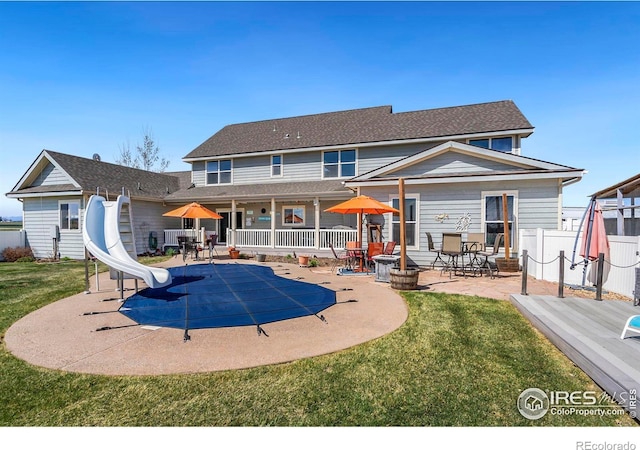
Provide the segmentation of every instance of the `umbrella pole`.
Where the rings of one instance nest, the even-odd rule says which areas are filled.
[[[589,258],[590,252],[591,240],[593,229],[593,224],[595,212],[595,203],[596,201],[594,197],[590,205],[589,219],[587,229],[587,238],[585,250],[583,273],[582,283],[582,287],[584,287],[586,283],[586,279],[587,269]]]
[[[405,216],[405,204],[404,179],[400,177],[399,182],[399,207],[400,215],[399,220],[400,230],[400,244],[401,248],[400,267],[401,272],[406,270],[406,239]]]

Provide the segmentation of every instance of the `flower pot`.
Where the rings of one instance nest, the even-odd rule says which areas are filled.
[[[259,262],[265,262],[266,260],[266,255],[264,254],[257,254],[256,256],[256,260]]]
[[[403,270],[397,269],[390,269],[390,284],[393,289],[402,290],[413,290],[417,289],[418,279],[419,275],[419,271],[414,269]]]
[[[518,272],[520,269],[519,262],[519,258],[510,258],[508,259],[503,257],[501,258],[495,258],[496,263],[499,272]]]
[[[298,257],[299,261],[299,266],[302,267],[308,267],[309,263],[309,256],[300,256]]]
[[[232,260],[233,259],[238,259],[239,257],[240,251],[238,250],[231,250],[230,249],[229,254]]]

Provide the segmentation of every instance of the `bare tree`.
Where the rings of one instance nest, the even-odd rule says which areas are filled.
[[[170,163],[166,158],[159,156],[160,150],[154,140],[152,130],[146,127],[143,131],[143,143],[136,146],[136,153],[134,157],[128,141],[124,144],[120,146],[120,154],[116,161],[118,164],[149,171],[164,172]]]

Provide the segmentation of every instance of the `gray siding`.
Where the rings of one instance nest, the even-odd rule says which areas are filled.
[[[68,184],[72,183],[72,180],[70,179],[61,171],[52,164],[48,163],[42,171],[31,184],[31,186],[57,185]]]
[[[134,236],[137,254],[142,254],[151,251],[148,244],[150,232],[155,232],[158,240],[158,248],[161,249],[164,242],[164,228],[180,228],[180,219],[163,217],[162,214],[172,208],[163,207],[161,203],[153,202],[139,201],[133,200],[131,206],[131,214],[133,219],[134,229]]]
[[[59,224],[59,200],[68,201],[80,200],[80,220],[83,221],[84,209],[84,202],[79,197],[56,197],[26,198],[23,203],[24,219],[23,227],[27,234],[27,244],[32,250],[36,258],[52,258],[54,254],[52,227]],[[60,230],[58,249],[60,256],[75,259],[84,259],[84,248],[81,229],[78,230]]]
[[[322,151],[313,152],[282,153],[282,177],[271,177],[271,155],[262,155],[233,159],[233,184],[247,184],[296,181],[322,180]],[[358,175],[365,173],[396,161],[400,159],[417,153],[437,143],[429,144],[390,145],[371,148],[357,149],[358,158],[357,167]],[[206,182],[206,165],[203,161],[192,163],[193,182],[198,186],[204,186]]]
[[[434,157],[417,163],[409,167],[397,171],[392,174],[401,177],[417,176],[427,174],[451,174],[498,171],[521,170],[520,168],[484,158],[480,158],[454,151],[449,151]]]

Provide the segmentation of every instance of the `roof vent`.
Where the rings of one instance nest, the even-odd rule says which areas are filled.
[[[93,158],[94,161],[99,162],[101,161],[101,158],[99,154],[98,153],[94,153],[92,158]]]
[[[290,137],[290,134],[288,133],[286,134],[285,134],[284,138],[286,139]]]
[[[300,139],[301,137],[299,130],[297,133],[297,138]]]

